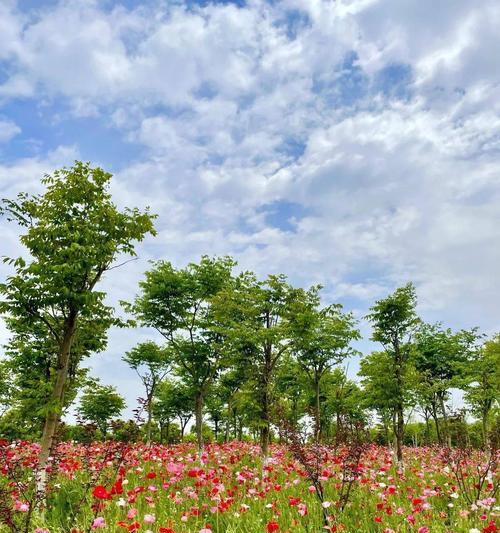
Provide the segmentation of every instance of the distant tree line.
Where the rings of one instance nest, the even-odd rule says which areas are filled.
[[[56,438],[141,440],[169,443],[193,437],[201,453],[206,440],[253,439],[260,442],[263,458],[267,458],[270,440],[282,438],[281,421],[309,431],[311,440],[321,444],[341,439],[351,427],[368,427],[372,440],[393,445],[398,461],[403,461],[403,445],[456,444],[467,438],[469,444],[488,446],[498,433],[498,392],[500,388],[500,335],[487,339],[476,329],[453,331],[441,324],[427,324],[416,314],[417,296],[411,282],[373,305],[365,318],[372,326],[371,338],[381,349],[365,355],[358,354],[353,344],[360,339],[358,320],[338,303],[323,304],[320,286],[296,287],[282,274],[260,279],[252,272],[238,272],[232,257],[205,257],[180,269],[167,260],[155,261],[139,285],[136,296],[121,305],[130,317],[122,320],[105,301],[106,294],[99,288],[103,276],[114,276],[135,252],[135,244],[154,232],[154,214],[136,209],[119,210],[113,203],[108,189],[111,175],[84,162],[43,177],[44,194],[33,196],[22,193],[14,200],[4,200],[0,212],[22,228],[21,243],[26,249],[24,257],[5,259],[14,270],[0,286],[0,310],[11,336],[0,359],[0,433],[1,437],[41,439],[40,469],[44,468]],[[118,420],[126,404],[117,390],[89,377],[82,363],[89,355],[105,350],[110,326],[153,328],[162,342],[144,341],[123,354],[123,360],[136,372],[142,385],[135,421]],[[361,355],[359,380],[348,379],[343,364],[353,355]],[[80,424],[69,427],[60,421],[81,391],[77,410]],[[449,402],[453,389],[461,390],[466,404],[460,413],[450,411]]]

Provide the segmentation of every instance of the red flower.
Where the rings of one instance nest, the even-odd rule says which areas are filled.
[[[487,526],[482,529],[483,533],[495,533],[499,530],[498,529],[494,521],[493,520],[489,522]]]
[[[154,472],[148,472],[146,476],[148,480],[149,479],[153,479],[156,478],[156,473]]]
[[[160,527],[159,529],[159,533],[175,533],[173,529],[168,527],[167,528],[163,527]]]
[[[271,521],[267,523],[267,531],[268,533],[272,533],[276,531],[279,531],[279,527],[278,523],[274,521]]]
[[[132,532],[135,531],[139,530],[141,526],[139,522],[134,522],[128,526],[128,531]]]
[[[121,494],[123,493],[123,489],[122,480],[120,479],[118,479],[114,484],[111,490],[110,494],[113,495],[117,494]]]
[[[291,506],[295,506],[299,504],[301,500],[300,498],[290,497],[289,498],[289,505]]]
[[[101,485],[99,485],[94,488],[93,493],[92,493],[95,498],[102,499],[109,499],[111,498],[111,494],[107,491],[105,487]]]

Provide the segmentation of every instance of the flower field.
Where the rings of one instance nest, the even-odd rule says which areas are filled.
[[[479,452],[459,456],[428,448],[407,448],[405,472],[395,469],[390,449],[368,446],[355,466],[347,465],[348,449],[323,449],[318,481],[324,490],[323,503],[317,496],[315,487],[303,464],[295,460],[284,447],[274,446],[269,460],[264,468],[256,445],[238,442],[207,446],[200,459],[194,446],[187,444],[173,446],[109,443],[98,443],[90,445],[60,444],[51,461],[48,498],[45,505],[34,501],[33,474],[37,460],[38,446],[34,444],[1,442],[0,450],[0,531],[22,531],[27,515],[31,515],[30,533],[83,532],[98,530],[105,532],[185,533],[314,532],[323,530],[355,532],[410,532],[421,533],[450,532],[491,533],[497,531],[498,508],[495,502],[495,476],[491,467],[486,468],[486,457]],[[350,489],[342,511],[339,497],[348,483]]]

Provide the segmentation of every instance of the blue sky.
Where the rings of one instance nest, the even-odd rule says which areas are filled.
[[[416,282],[422,318],[458,328],[477,326],[489,334],[499,330],[500,292],[497,273],[500,262],[500,56],[492,52],[499,48],[500,6],[496,0],[444,0],[438,4],[429,0],[254,0],[234,2],[73,0],[4,0],[0,5],[0,193],[3,198],[22,190],[37,191],[42,174],[78,159],[89,160],[114,172],[113,193],[119,205],[149,205],[158,215],[158,237],[139,246],[139,259],[104,281],[111,302],[130,298],[150,259],[166,258],[181,266],[205,254],[233,254],[243,269],[255,269],[261,276],[283,271],[298,285],[323,284],[325,302],[339,301],[362,318],[373,301],[409,280]],[[119,361],[125,351],[152,334],[143,330],[111,333],[108,351],[89,361],[94,373],[125,390],[131,408],[141,390],[132,373]],[[20,253],[16,230],[2,220],[2,256]],[[364,340],[359,347],[367,352],[372,346]],[[369,335],[368,325],[361,320],[362,332]],[[8,334],[1,328],[0,341]]]

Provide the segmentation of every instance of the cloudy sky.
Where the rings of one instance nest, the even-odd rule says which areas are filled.
[[[478,326],[487,334],[500,330],[500,53],[500,5],[497,0],[248,0],[212,2],[189,0],[1,0],[0,5],[0,196],[11,197],[21,190],[37,191],[42,174],[78,159],[88,160],[114,172],[113,194],[118,205],[146,206],[158,214],[158,236],[139,246],[139,260],[109,274],[104,283],[112,302],[131,298],[150,258],[165,258],[181,266],[203,254],[232,254],[242,266],[262,274],[285,272],[296,285],[323,284],[325,302],[339,301],[362,317],[372,302],[410,279],[417,285],[420,314],[428,321],[440,320],[454,328]],[[93,372],[125,392],[131,408],[140,391],[137,380],[119,359],[126,350],[152,334],[147,331],[111,332],[108,351],[90,360]],[[18,255],[17,230],[1,220],[1,255]]]

